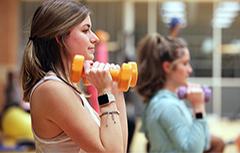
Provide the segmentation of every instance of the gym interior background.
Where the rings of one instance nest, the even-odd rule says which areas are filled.
[[[192,59],[191,63],[194,71],[190,79],[192,81],[207,85],[212,88],[213,94],[211,101],[207,105],[207,112],[216,116],[233,120],[240,120],[240,29],[240,17],[239,13],[240,9],[240,2],[236,0],[184,0],[180,1],[154,0],[84,0],[83,2],[87,4],[92,11],[92,16],[93,30],[101,29],[107,31],[110,35],[110,39],[108,44],[110,57],[109,61],[120,64],[127,59],[135,60],[135,50],[138,42],[142,37],[148,33],[158,32],[164,35],[168,35],[169,30],[168,23],[171,17],[175,16],[181,19],[184,23],[184,27],[181,32],[180,36],[184,38],[188,43]],[[4,89],[6,82],[6,75],[9,70],[19,70],[25,44],[28,38],[28,31],[33,13],[41,0],[1,0],[0,3],[0,99],[0,109],[2,109],[2,105],[4,101]],[[130,98],[138,108],[141,100],[133,90],[133,94]],[[141,116],[141,112],[135,112],[136,116]],[[236,135],[240,135],[240,127],[236,133]]]

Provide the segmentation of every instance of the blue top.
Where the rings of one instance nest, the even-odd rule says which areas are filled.
[[[201,153],[205,150],[209,148],[210,141],[210,137],[206,120],[205,118],[201,119],[196,119],[192,116],[192,112],[188,108],[185,103],[185,102],[179,99],[176,94],[168,90],[163,89],[157,92],[150,101],[146,107],[144,112],[142,129],[144,132],[150,143],[150,152],[159,153]]]

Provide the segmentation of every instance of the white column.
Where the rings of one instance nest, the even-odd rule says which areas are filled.
[[[129,1],[127,0],[122,3],[124,3],[123,8],[124,9],[123,12],[123,30],[127,32],[133,32],[135,28],[134,29],[135,21],[135,12],[134,3],[133,1]]]
[[[127,57],[132,58],[136,57],[135,56],[135,48],[134,44],[135,40],[134,34],[135,26],[135,12],[134,3],[135,2],[126,0],[126,1],[123,2],[123,28],[124,40],[125,47],[124,49]]]
[[[221,81],[222,63],[221,45],[222,43],[222,29],[220,28],[214,27],[213,30],[213,44],[214,48],[213,53],[213,66],[212,70],[213,76],[213,113],[217,114],[217,115],[221,116],[222,112],[222,85]],[[216,1],[214,4],[214,11],[216,10],[217,6],[218,3]]]
[[[158,6],[156,1],[151,1],[149,2],[148,3],[148,33],[153,33],[157,32],[157,12],[158,14],[157,10],[157,6]]]

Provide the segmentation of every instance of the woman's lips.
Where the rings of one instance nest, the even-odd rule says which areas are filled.
[[[95,51],[95,47],[89,47],[88,50],[92,53],[96,52]]]

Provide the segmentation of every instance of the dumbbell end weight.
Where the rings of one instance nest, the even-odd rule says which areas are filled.
[[[205,102],[209,102],[212,96],[212,91],[209,87],[205,86],[202,86],[203,92],[204,90],[204,96],[205,94],[204,99],[205,97]]]
[[[132,67],[132,76],[130,84],[130,87],[135,87],[137,83],[138,77],[138,72],[137,63],[135,62],[128,62],[128,65],[129,63]]]
[[[119,90],[126,92],[129,89],[132,76],[132,65],[125,63],[123,63],[121,67],[121,68],[118,79],[119,80],[118,82],[118,86]]]
[[[76,83],[80,81],[82,75],[83,69],[84,60],[84,56],[79,55],[75,55],[72,63],[71,72],[70,78],[72,82]]]

